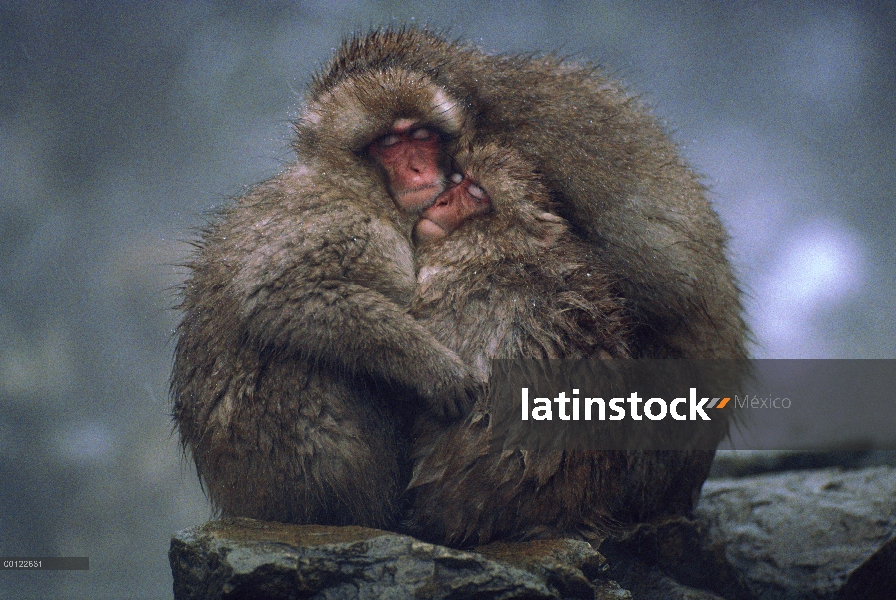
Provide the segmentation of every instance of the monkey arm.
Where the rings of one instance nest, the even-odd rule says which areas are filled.
[[[252,212],[233,208],[216,227],[201,264],[216,265],[216,279],[224,282],[222,293],[233,300],[211,309],[226,310],[225,304],[235,308],[234,319],[246,333],[246,341],[260,350],[283,352],[353,375],[371,378],[412,391],[428,403],[435,415],[455,417],[471,405],[481,388],[471,368],[411,317],[407,308],[414,293],[415,279],[413,259],[408,239],[400,233],[393,222],[362,206],[356,197],[350,201],[330,190],[319,198],[315,194],[271,195],[271,183],[267,188],[243,198],[241,204],[252,203]]]
[[[346,281],[324,280],[300,289],[291,290],[286,296],[275,292],[269,296],[269,301],[256,307],[247,317],[248,328],[265,343],[294,351],[306,359],[325,363],[349,374],[371,377],[412,390],[430,404],[431,410],[439,416],[458,416],[474,399],[478,386],[471,371],[455,353],[436,340],[434,336],[409,316],[408,312],[377,291]],[[280,310],[268,310],[282,303]]]

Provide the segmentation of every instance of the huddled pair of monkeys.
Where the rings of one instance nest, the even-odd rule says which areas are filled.
[[[382,30],[347,41],[312,85],[296,127],[297,162],[228,206],[203,232],[184,291],[172,383],[175,423],[212,502],[225,515],[300,523],[351,524],[403,530],[431,541],[457,546],[542,536],[595,537],[609,525],[690,512],[709,469],[712,452],[611,452],[491,453],[486,385],[493,358],[744,358],[746,333],[738,290],[725,255],[726,236],[696,176],[684,164],[660,126],[635,99],[591,68],[554,59],[496,55],[417,29]]]

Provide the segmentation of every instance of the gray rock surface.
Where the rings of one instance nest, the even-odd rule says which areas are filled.
[[[832,468],[707,481],[694,520],[680,519],[641,525],[603,540],[599,553],[584,541],[562,540],[490,544],[471,552],[448,549],[394,533],[357,527],[298,526],[239,519],[216,521],[178,533],[172,540],[170,554],[176,599],[301,598],[554,598],[661,600],[836,599],[896,599],[896,468],[884,466],[851,471]]]
[[[622,598],[631,597],[608,581],[593,587],[584,572],[595,575],[601,571],[604,559],[584,541],[558,540],[509,545],[495,544],[482,548],[482,553],[459,551],[425,543],[404,535],[357,527],[298,526],[241,519],[215,521],[180,532],[173,538],[169,555],[174,576],[175,599],[263,598],[270,599],[318,598],[398,599],[405,598],[497,599]]]
[[[743,577],[752,594],[759,599],[846,598],[896,598],[896,540],[896,468],[877,467],[847,472],[836,468],[710,481],[705,484],[696,516],[706,530],[711,544],[723,544],[727,559]]]
[[[751,595],[743,579],[727,560],[724,544],[711,541],[701,523],[683,518],[675,518],[664,521],[640,525],[604,540],[600,549],[609,561],[608,576],[632,592],[633,597],[639,600],[717,600],[721,598],[728,600],[750,600]]]

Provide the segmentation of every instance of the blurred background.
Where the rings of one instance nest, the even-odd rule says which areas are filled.
[[[290,162],[290,125],[309,77],[350,31],[391,24],[432,24],[495,52],[555,51],[599,63],[652,103],[691,163],[704,175],[731,238],[730,253],[745,290],[757,357],[893,358],[896,354],[894,281],[896,244],[896,9],[892,3],[687,3],[520,2],[405,2],[244,3],[0,2],[0,556],[90,556],[90,572],[0,572],[0,598],[162,598],[172,596],[167,551],[172,532],[204,521],[211,515],[191,466],[183,461],[171,431],[167,393],[177,292],[193,228],[202,225],[205,214]]]

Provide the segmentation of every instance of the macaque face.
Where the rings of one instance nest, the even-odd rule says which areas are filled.
[[[390,132],[372,142],[368,148],[370,153],[383,167],[387,176],[391,195],[402,211],[419,212],[431,206],[434,200],[445,189],[445,178],[442,166],[442,141],[439,133],[433,129],[418,125],[416,121],[409,119],[397,119]]]
[[[423,212],[414,230],[415,242],[420,243],[426,243],[438,240],[447,236],[469,219],[490,212],[493,207],[490,198],[483,188],[469,178],[465,178],[459,174],[453,174],[450,179],[453,185],[438,196],[434,204]]]

